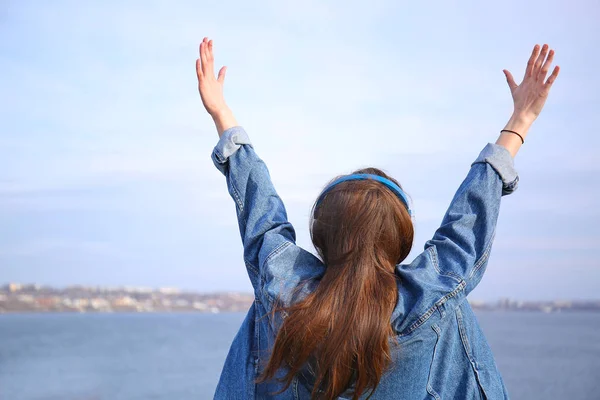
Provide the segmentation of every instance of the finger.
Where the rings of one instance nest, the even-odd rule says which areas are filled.
[[[207,60],[207,65],[208,73],[211,74],[210,76],[214,77],[214,61],[212,44],[212,40],[208,40],[206,44]]]
[[[202,66],[201,61],[202,60],[198,59],[196,61],[196,69],[197,77],[199,81],[202,79],[203,79]]]
[[[518,86],[514,80],[514,79],[511,73],[507,70],[503,70],[507,80],[507,82],[512,93],[517,87]]]
[[[217,79],[222,85],[224,82],[227,69],[226,65],[225,67],[224,65],[219,71],[218,75],[218,79]]]
[[[202,54],[202,43],[204,42],[201,42],[198,49],[199,53],[198,52],[199,57],[196,61],[196,68],[197,76],[199,80],[202,78],[203,78],[202,66],[202,62],[201,58]]]
[[[544,80],[548,72],[554,57],[554,50],[550,50],[548,54],[548,56],[546,60],[542,66],[539,74],[538,79],[542,81]]]
[[[206,50],[205,52],[206,43],[202,42],[201,44],[200,42],[200,62],[202,70],[202,74],[203,76],[206,72],[206,62],[207,64],[206,57]]]
[[[208,53],[207,48],[208,44],[207,42],[208,38],[204,38],[204,39],[200,45],[200,58],[202,61],[202,74],[206,77],[211,72],[208,68]]]
[[[212,40],[207,40],[206,44],[207,60],[207,73],[212,77],[214,77],[214,60],[212,46]]]
[[[534,65],[536,59],[539,54],[539,45],[536,44],[533,49],[532,53],[528,61],[525,74],[525,78],[532,76],[532,73]]]
[[[539,55],[536,60],[533,71],[533,77],[537,78],[539,75],[541,68],[542,64],[548,53],[548,45],[544,44]]]
[[[552,73],[548,79],[547,80],[545,84],[548,88],[553,84],[557,77],[560,71],[560,67],[556,65]]]

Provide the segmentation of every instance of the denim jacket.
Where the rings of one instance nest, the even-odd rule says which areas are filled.
[[[395,272],[398,276],[398,300],[390,320],[400,346],[394,349],[392,365],[384,374],[371,399],[506,399],[508,395],[490,348],[466,298],[482,278],[490,255],[502,196],[515,191],[519,180],[513,165],[513,158],[506,148],[489,142],[471,165],[468,174],[458,189],[439,227],[432,238],[425,243],[424,251],[408,264],[397,264]],[[295,232],[287,217],[284,205],[273,186],[265,163],[257,156],[244,129],[238,126],[225,130],[212,154],[214,164],[225,176],[229,192],[235,203],[244,252],[245,266],[254,290],[255,299],[229,350],[215,394],[215,399],[310,399],[311,387],[310,379],[299,373],[285,392],[275,396],[268,395],[284,387],[276,381],[255,385],[254,380],[262,371],[259,361],[266,361],[283,317],[278,313],[272,318],[270,314],[276,299],[287,306],[304,298],[315,289],[324,273],[325,267],[317,257],[295,244]],[[285,376],[285,369],[281,369],[278,377]],[[351,398],[348,392],[338,398]],[[297,285],[303,289],[293,293]]]

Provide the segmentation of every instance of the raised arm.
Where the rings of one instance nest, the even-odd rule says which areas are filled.
[[[204,39],[200,46],[200,57],[196,62],[199,90],[203,104],[215,123],[220,139],[213,151],[212,158],[215,165],[226,177],[229,192],[235,203],[239,227],[244,249],[244,259],[253,287],[257,289],[262,263],[270,255],[287,242],[295,243],[295,233],[292,225],[288,222],[285,207],[272,184],[266,165],[255,152],[244,129],[238,125],[231,111],[224,101],[223,89],[226,67],[222,67],[215,79],[212,45],[212,40]]]
[[[555,53],[545,45],[541,48],[536,44],[528,62],[523,82],[517,86],[510,72],[504,70],[514,100],[514,112],[495,144],[488,143],[471,166],[467,176],[458,189],[438,229],[431,240],[427,241],[425,248],[433,247],[435,256],[433,261],[439,273],[458,282],[465,281],[467,294],[478,284],[485,270],[493,242],[500,206],[501,196],[512,193],[517,187],[519,178],[514,168],[513,160],[527,135],[529,128],[543,108],[551,87],[559,72],[559,66],[555,67],[549,78],[545,80]]]

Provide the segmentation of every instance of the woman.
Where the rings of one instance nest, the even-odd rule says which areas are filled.
[[[554,54],[547,46],[534,46],[522,84],[517,85],[509,71],[504,71],[514,102],[514,112],[495,143],[488,143],[473,162],[432,239],[425,242],[424,251],[409,264],[400,264],[408,255],[413,243],[413,225],[408,201],[399,183],[376,168],[361,170],[330,182],[315,202],[311,220],[311,237],[320,258],[295,245],[295,230],[287,220],[286,211],[271,182],[266,166],[256,154],[244,129],[239,126],[223,97],[224,67],[214,76],[212,41],[204,37],[196,65],[202,103],[214,120],[220,139],[212,154],[215,166],[225,175],[229,192],[235,203],[244,250],[244,261],[254,289],[255,299],[229,351],[215,395],[215,399],[250,399],[257,398],[304,399],[364,398],[387,399],[499,399],[509,397],[490,349],[466,298],[482,278],[492,246],[501,198],[517,189],[518,176],[512,163],[531,125],[542,109],[559,68],[546,79]]]

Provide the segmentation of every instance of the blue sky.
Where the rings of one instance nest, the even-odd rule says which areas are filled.
[[[512,101],[501,69],[508,68],[519,82],[533,44],[550,43],[562,70],[543,112],[514,162],[521,178],[519,190],[503,199],[496,238],[487,273],[471,298],[490,300],[505,296],[519,299],[598,298],[600,291],[600,164],[598,159],[600,115],[600,55],[600,7],[597,2],[454,2],[400,4],[394,1],[297,2],[271,1],[241,2],[31,2],[4,1],[0,18],[0,280],[62,285],[75,284],[174,286],[197,290],[251,290],[244,268],[233,203],[226,193],[225,181],[209,159],[218,136],[199,99],[195,73],[198,44],[205,35],[215,39],[216,65],[228,65],[225,95],[240,124],[249,132],[259,155],[266,161],[302,245],[312,250],[308,234],[308,214],[313,201],[330,177],[372,164],[394,175],[412,197],[416,220],[416,236],[410,262],[436,229],[454,193],[484,144],[494,141],[512,112]]]

